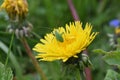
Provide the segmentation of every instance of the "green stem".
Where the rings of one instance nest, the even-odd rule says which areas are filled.
[[[7,57],[5,63],[5,68],[7,65],[8,61],[11,49],[13,42],[14,37],[14,33],[12,33],[11,39],[8,52]]]
[[[76,76],[77,80],[82,80],[81,73],[80,75],[79,68],[76,73]]]
[[[36,33],[32,31],[31,33],[36,37],[39,39],[41,39],[41,36],[40,36]]]
[[[77,80],[85,80],[84,67],[81,69],[80,70],[80,65],[83,65],[78,62],[77,65],[77,66],[79,73],[80,78]]]
[[[33,57],[32,52],[25,38],[22,38],[21,41],[26,50],[26,51],[28,55],[31,59],[33,63],[33,64],[40,75],[41,75],[42,79],[43,80],[47,80],[47,79],[41,68],[38,63],[34,56]]]

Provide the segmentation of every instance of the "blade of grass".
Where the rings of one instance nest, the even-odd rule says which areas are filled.
[[[18,80],[23,80],[22,75],[22,69],[19,64],[16,58],[12,52],[11,50],[10,52],[9,59],[10,59],[14,67],[15,67],[16,73]],[[7,55],[9,50],[9,49],[4,43],[0,41],[0,47]]]
[[[12,33],[11,41],[10,42],[9,49],[7,55],[6,61],[5,64],[5,68],[7,66],[8,60],[10,53],[13,42],[14,37],[14,33]]]

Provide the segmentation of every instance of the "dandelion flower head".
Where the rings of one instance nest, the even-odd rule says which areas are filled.
[[[27,14],[28,10],[28,5],[26,0],[4,0],[4,1],[0,8],[3,9],[5,9],[9,15],[15,14],[20,15]]]
[[[73,57],[78,58],[77,54],[80,54],[80,52],[86,49],[88,45],[92,42],[98,33],[99,32],[92,32],[91,34],[92,27],[91,25],[87,23],[87,25],[86,23],[84,30],[82,27],[82,23],[79,21],[75,21],[77,22],[73,22],[68,25],[67,23],[65,27],[66,28],[60,27],[58,29],[54,29],[53,32],[50,33],[45,35],[44,39],[40,39],[41,43],[37,43],[33,49],[35,51],[40,53],[36,56],[36,58],[40,58],[40,60],[47,61],[62,60],[64,62],[65,62],[71,57]],[[58,34],[62,36],[63,40],[64,41],[61,41],[55,37],[59,37],[58,38],[60,37],[55,35],[55,34],[56,30]]]

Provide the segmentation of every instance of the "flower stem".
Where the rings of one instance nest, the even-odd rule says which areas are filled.
[[[86,76],[86,80],[92,80],[91,73],[91,69],[89,68],[85,68],[85,73],[87,77]]]
[[[32,52],[25,38],[22,38],[21,41],[26,50],[26,51],[28,55],[32,60],[33,64],[40,75],[41,75],[42,79],[43,80],[47,80],[47,79],[41,68],[38,63],[34,56],[33,57]]]
[[[78,72],[79,75],[79,79],[77,80],[85,80],[84,77],[85,77],[83,73],[83,71],[84,70],[80,69],[80,65],[81,65],[78,61],[77,66],[78,70],[79,74]]]
[[[75,21],[80,21],[80,19],[74,6],[72,0],[67,0],[69,7],[70,10]],[[86,76],[86,80],[92,80],[91,73],[91,72],[90,68],[86,68],[85,71]],[[84,53],[87,54],[87,50],[84,50]]]
[[[5,64],[5,68],[7,66],[8,60],[10,53],[13,41],[14,37],[14,33],[12,33],[12,35],[9,48],[6,60]]]
[[[77,70],[77,72],[76,76],[77,80],[82,80],[82,78],[80,77],[82,77],[79,70],[78,72]]]
[[[67,0],[70,10],[75,21],[79,21],[80,20],[78,15],[72,2],[72,0]]]
[[[91,69],[89,68],[85,68],[86,80],[92,80],[91,71]],[[84,50],[83,53],[87,55],[88,55],[88,54],[87,50]]]

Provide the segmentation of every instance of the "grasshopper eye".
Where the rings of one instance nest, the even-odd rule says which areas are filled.
[[[54,34],[56,38],[56,40],[57,40],[61,42],[63,42],[64,41],[62,36],[63,35],[58,32],[56,30]]]

